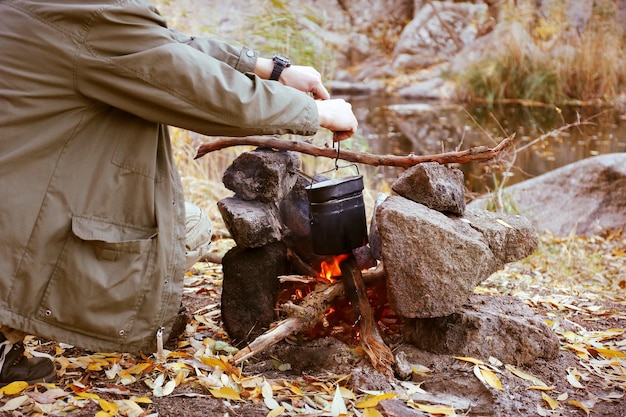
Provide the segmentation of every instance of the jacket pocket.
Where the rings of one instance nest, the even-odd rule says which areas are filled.
[[[143,300],[152,270],[153,260],[156,244],[157,229],[110,222],[105,219],[74,216],[72,220],[72,232],[68,237],[45,292],[38,315],[41,320],[73,331],[123,343],[133,326],[134,319]]]

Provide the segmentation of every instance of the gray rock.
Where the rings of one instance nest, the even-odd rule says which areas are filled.
[[[253,151],[244,153],[237,157],[224,173],[223,180],[224,185],[238,197],[245,200],[255,200],[267,202],[278,202],[290,191],[297,179],[295,172],[301,165],[301,161],[296,153],[285,151],[276,151],[269,149],[257,149]]]
[[[579,235],[592,235],[608,228],[617,229],[626,228],[626,153],[613,153],[589,158],[573,163],[539,176],[508,187],[503,191],[503,199],[508,201],[540,232],[549,232],[557,236],[567,236],[573,231]],[[472,202],[469,207],[485,208],[492,197],[488,195],[480,199]]]
[[[232,197],[220,200],[217,205],[225,224],[238,246],[245,248],[252,248],[261,247],[270,243],[281,241],[283,228],[278,207],[273,203],[268,203],[256,201],[247,201]]]
[[[463,215],[465,210],[464,181],[464,177],[461,170],[449,168],[436,162],[429,162],[416,165],[403,172],[392,185],[392,189],[401,196],[441,212],[449,212],[461,216]]]
[[[405,340],[421,349],[440,354],[449,354],[482,358],[494,357],[505,363],[531,365],[537,358],[554,359],[559,354],[560,344],[557,336],[545,323],[542,317],[535,315],[532,310],[517,298],[506,296],[482,296],[474,295],[460,311],[445,317],[424,319],[414,319],[407,323],[404,334]]]
[[[275,305],[280,288],[277,276],[285,274],[288,270],[287,249],[282,243],[275,243],[259,248],[247,248],[235,247],[228,251],[222,260],[223,270],[223,281],[221,299],[221,314],[224,327],[236,346],[240,346],[246,342],[253,340],[264,332],[277,317]]]
[[[450,218],[439,212],[429,209],[425,206],[397,196],[393,196],[386,199],[376,210],[376,220],[381,243],[383,261],[387,275],[388,294],[391,306],[398,315],[409,318],[422,317],[438,317],[452,314],[471,296],[475,287],[503,265],[493,254],[486,239],[476,230],[458,218]]]
[[[468,209],[465,214],[464,220],[473,228],[480,232],[486,239],[492,252],[501,263],[504,264],[525,258],[533,253],[537,249],[538,241],[537,233],[528,220],[521,216],[490,212],[485,210],[475,209]]]
[[[444,84],[444,80],[440,77],[436,77],[412,85],[401,89],[398,92],[399,95],[406,98],[421,99],[441,99],[441,94],[438,89]]]
[[[456,3],[451,2],[433,1],[420,8],[413,19],[404,29],[394,49],[394,67],[398,70],[404,70],[428,67],[441,62],[450,60],[464,45],[473,41],[478,33],[477,24],[488,18],[488,7],[484,4]]]
[[[377,260],[382,260],[382,252],[379,234],[378,231],[376,219],[375,215],[371,218],[369,234],[368,238],[370,247],[372,252],[372,256]],[[389,197],[387,194],[379,193],[377,197],[374,205],[373,212],[376,213],[377,207],[385,201],[385,199]]]

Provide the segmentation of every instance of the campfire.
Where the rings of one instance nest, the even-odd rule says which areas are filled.
[[[302,275],[293,275],[277,277],[284,283],[292,283],[280,294],[278,309],[289,316],[274,327],[253,341],[234,356],[233,360],[236,364],[262,351],[268,347],[295,333],[303,333],[312,338],[328,335],[347,341],[358,342],[372,364],[377,370],[388,375],[392,375],[391,365],[394,359],[391,351],[384,342],[375,318],[374,310],[370,303],[362,273],[353,254],[340,254],[320,261],[319,272],[313,269],[309,269],[310,276]],[[365,275],[371,279],[381,275],[371,272]],[[384,296],[377,298],[384,301]],[[298,256],[291,253],[292,258]],[[385,306],[378,306],[381,310]],[[346,326],[339,323],[348,323]]]
[[[406,171],[391,188],[399,195],[385,196],[376,203],[368,235],[362,194],[363,183],[361,175],[332,179],[300,176],[301,161],[295,154],[265,148],[241,154],[224,174],[223,183],[236,194],[218,202],[218,208],[237,245],[226,254],[222,261],[224,275],[221,308],[224,327],[239,351],[231,360],[238,364],[292,335],[317,337],[329,335],[360,346],[374,368],[391,377],[394,358],[383,336],[402,328],[402,339],[416,344],[429,337],[419,337],[420,319],[444,319],[461,310],[477,285],[506,263],[525,257],[536,248],[536,234],[525,219],[482,211],[465,214],[464,185],[462,171],[439,165],[478,155],[494,156],[505,146],[504,141],[498,148],[441,155],[441,161],[422,164]]]

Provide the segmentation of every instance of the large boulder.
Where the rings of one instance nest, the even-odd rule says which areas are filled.
[[[560,345],[558,337],[546,324],[543,318],[537,315],[518,298],[507,296],[484,296],[474,295],[458,312],[442,318],[416,319],[408,321],[403,332],[405,340],[421,349],[435,353],[468,356],[483,358],[494,357],[506,363],[530,365],[538,358],[553,359],[559,354]]]
[[[548,232],[558,236],[566,236],[573,232],[579,235],[591,235],[608,228],[615,229],[626,228],[626,153],[614,153],[584,159],[531,179],[508,187],[504,191],[504,199],[509,201],[517,209],[519,213],[528,219],[539,232]],[[469,204],[469,207],[480,208],[486,207],[491,197],[488,195]]]
[[[520,216],[490,213],[484,210],[468,210],[465,217],[449,216],[402,197],[392,196],[377,205],[375,219],[387,280],[388,293],[391,307],[400,316],[408,318],[426,318],[446,316],[456,312],[473,294],[475,287],[507,263],[521,259],[533,253],[537,246],[537,235],[531,224]]]

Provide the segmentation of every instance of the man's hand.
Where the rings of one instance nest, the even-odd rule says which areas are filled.
[[[293,65],[284,69],[278,81],[283,84],[299,90],[306,93],[311,93],[314,99],[326,100],[330,98],[330,94],[322,83],[321,76],[319,72],[314,68],[309,66],[301,66]],[[270,59],[259,57],[255,69],[255,73],[263,79],[269,79],[274,65],[273,61]]]
[[[320,126],[331,130],[334,134],[333,141],[341,141],[349,138],[356,132],[358,125],[357,119],[352,111],[352,107],[349,103],[342,99],[330,99],[330,95],[328,91],[324,86],[322,82],[320,73],[314,67],[293,65],[283,70],[279,79],[281,83],[306,93],[310,93],[316,100],[320,122]],[[255,73],[263,79],[268,79],[272,71],[274,64],[272,60],[259,57],[255,69]]]
[[[329,93],[322,83],[321,76],[319,72],[315,68],[307,66],[295,66],[293,65],[284,69],[279,79],[279,81],[285,85],[292,87],[304,92],[312,94],[313,98],[317,99],[326,100],[330,98],[330,94]]]
[[[356,132],[358,125],[357,119],[352,111],[351,104],[342,99],[333,99],[329,100],[316,100],[319,116],[321,126],[330,130],[334,133],[333,139],[335,142],[344,140],[349,138]]]

